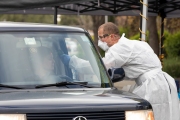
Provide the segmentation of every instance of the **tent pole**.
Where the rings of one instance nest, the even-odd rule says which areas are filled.
[[[147,22],[147,18],[148,14],[147,16],[148,12],[147,13],[148,9],[148,0],[143,0],[143,3],[142,0],[140,0],[141,4],[142,4],[141,7],[141,14],[140,12],[141,20],[141,25],[139,29],[140,31],[140,40],[142,41],[146,41],[146,30]]]
[[[55,9],[54,12],[54,24],[57,24],[57,18],[58,6],[55,6],[54,9]]]
[[[108,17],[109,16],[105,15],[105,23],[109,22],[108,21]]]

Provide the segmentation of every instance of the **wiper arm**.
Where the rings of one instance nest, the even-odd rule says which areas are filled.
[[[93,88],[93,86],[86,85],[78,82],[62,81],[64,82],[60,82],[51,84],[39,85],[34,88],[40,88],[54,86],[60,86],[73,85],[78,85],[89,88]]]
[[[10,88],[17,89],[24,89],[19,87],[7,85],[1,84],[0,83],[0,87]]]

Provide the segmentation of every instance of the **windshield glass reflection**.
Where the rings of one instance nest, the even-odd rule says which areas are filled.
[[[111,87],[111,84],[107,76],[107,74],[92,44],[87,36],[83,33],[63,33],[41,32],[32,33],[34,32],[20,32],[22,33],[14,32],[10,32],[12,33],[0,34],[0,80],[1,84],[18,86],[39,85],[48,84],[66,81],[70,80],[72,82],[82,82],[92,86],[99,87]],[[69,56],[67,57],[62,57],[63,56]]]

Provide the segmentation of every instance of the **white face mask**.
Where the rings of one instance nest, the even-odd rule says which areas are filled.
[[[98,40],[98,46],[103,50],[106,52],[109,48],[109,47],[106,42],[102,42],[101,40]]]

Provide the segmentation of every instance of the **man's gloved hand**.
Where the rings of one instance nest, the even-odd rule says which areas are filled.
[[[65,65],[69,65],[70,57],[70,56],[66,54],[62,54],[60,57],[62,61]]]
[[[112,68],[108,69],[108,72],[111,79],[113,83],[123,80],[123,79],[125,76],[125,72],[123,68]]]

